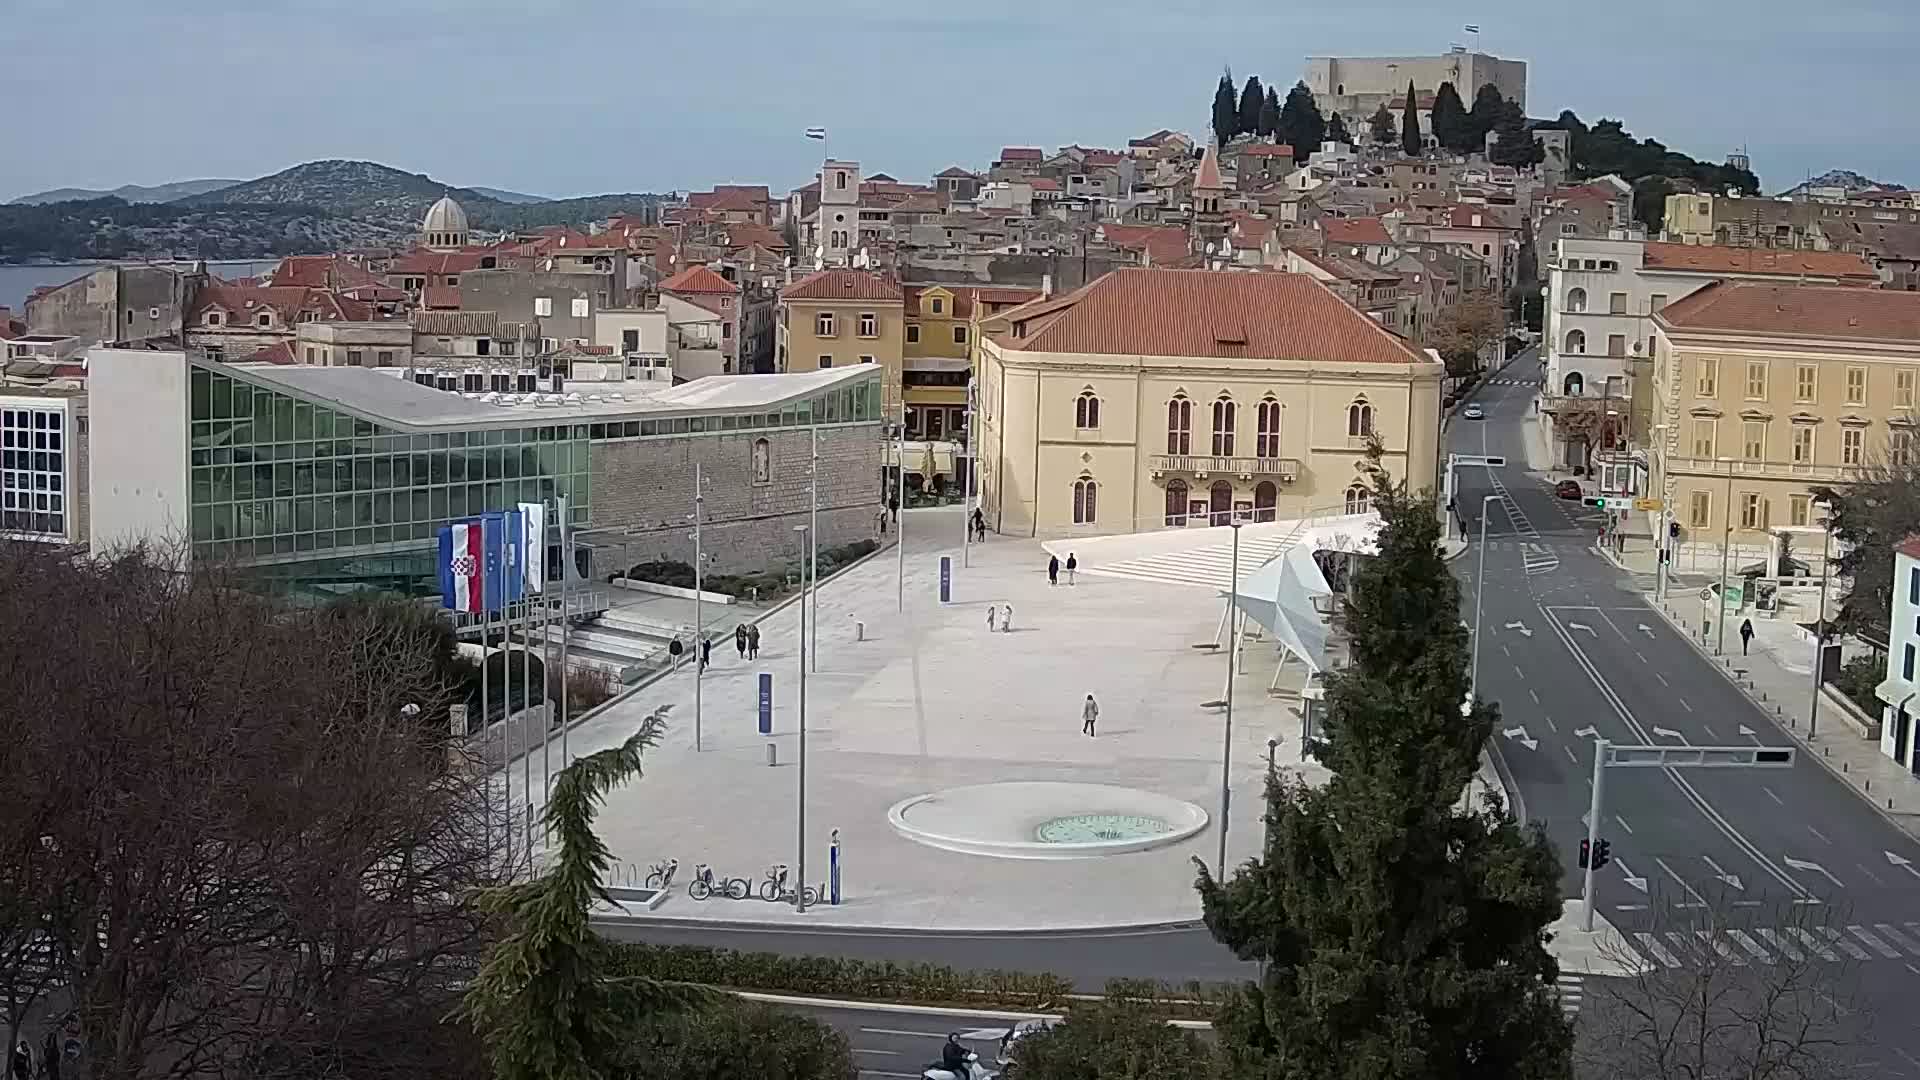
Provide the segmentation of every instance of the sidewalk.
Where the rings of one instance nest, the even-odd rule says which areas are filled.
[[[1714,657],[1711,642],[1704,635],[1716,633],[1709,611],[1696,600],[1698,586],[1672,590],[1664,601],[1656,602],[1649,593],[1647,601],[1775,720],[1791,739],[1897,827],[1920,839],[1920,779],[1881,753],[1877,742],[1863,738],[1830,702],[1820,700],[1815,738],[1808,739],[1808,712],[1815,693],[1811,684],[1813,646],[1799,634],[1791,618],[1754,619],[1755,632],[1750,654]],[[1737,644],[1738,615],[1727,614],[1729,639]]]

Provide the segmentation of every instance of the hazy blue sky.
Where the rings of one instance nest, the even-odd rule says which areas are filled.
[[[1831,0],[1815,5],[1764,0],[1624,0],[1606,5],[1482,0],[1458,8],[1426,0],[1350,0],[1308,5],[1239,0],[1192,6],[1156,0],[973,0],[932,5],[878,0],[396,0],[286,3],[282,0],[4,0],[0,12],[0,112],[7,133],[0,156],[0,198],[58,186],[107,187],[211,176],[252,177],[322,156],[372,159],[446,180],[556,195],[767,181],[780,191],[811,176],[819,146],[800,137],[807,125],[829,126],[833,153],[904,178],[922,178],[952,163],[983,165],[1002,144],[1114,144],[1163,126],[1201,132],[1220,67],[1291,85],[1307,55],[1439,52],[1476,22],[1483,50],[1531,62],[1530,113],[1621,117],[1635,133],[1714,161],[1744,142],[1769,190],[1833,166],[1920,186],[1920,149],[1910,81],[1920,21],[1916,0]]]

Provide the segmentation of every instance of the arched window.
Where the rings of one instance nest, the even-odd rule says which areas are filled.
[[[1083,474],[1073,485],[1073,511],[1075,524],[1093,524],[1096,520],[1097,483],[1091,476]]]
[[[1363,396],[1351,403],[1348,412],[1348,434],[1350,438],[1366,437],[1373,433],[1373,409]]]
[[[1183,526],[1187,523],[1189,488],[1183,480],[1174,479],[1167,483],[1165,491],[1165,524],[1169,526]]]
[[[1279,441],[1281,410],[1280,403],[1269,395],[1258,404],[1256,417],[1257,421],[1256,456],[1264,459],[1279,458]]]
[[[1583,392],[1583,376],[1577,372],[1567,374],[1563,384],[1563,392],[1565,396],[1581,396]]]
[[[1099,429],[1100,425],[1100,399],[1090,390],[1085,390],[1076,398],[1075,409],[1076,428],[1083,430]]]
[[[1370,491],[1363,485],[1356,483],[1348,488],[1345,495],[1345,507],[1347,515],[1367,513],[1370,508]]]
[[[1232,456],[1234,452],[1234,441],[1236,422],[1236,407],[1231,398],[1224,394],[1212,404],[1212,455],[1217,456]]]
[[[1586,346],[1586,340],[1584,332],[1579,329],[1571,329],[1566,336],[1565,352],[1572,354],[1584,354]]]
[[[1167,453],[1171,455],[1186,455],[1191,453],[1191,401],[1182,394],[1171,399],[1168,406],[1168,420]]]
[[[1581,313],[1587,311],[1587,295],[1584,288],[1574,287],[1569,290],[1566,295],[1566,311],[1574,313]]]
[[[1231,484],[1224,480],[1216,480],[1209,489],[1209,523],[1213,526],[1221,526],[1230,524],[1232,520],[1233,488]]]
[[[1272,481],[1262,481],[1256,486],[1254,494],[1254,520],[1258,522],[1273,522],[1276,518],[1277,488]]]

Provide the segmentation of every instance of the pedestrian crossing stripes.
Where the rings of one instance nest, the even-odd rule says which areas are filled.
[[[1488,470],[1487,474],[1495,493],[1501,497],[1501,502],[1515,533],[1522,537],[1525,573],[1530,576],[1542,574],[1558,569],[1560,561],[1556,553],[1542,541],[1542,537],[1525,512],[1515,501],[1500,476],[1498,470]]]
[[[1583,1003],[1583,976],[1563,973],[1556,978],[1556,989],[1559,995],[1563,1014],[1569,1017],[1577,1015]]]
[[[1881,923],[1813,927],[1697,929],[1631,933],[1630,949],[1653,966],[1671,968],[1694,966],[1709,960],[1736,966],[1813,961],[1828,962],[1920,959],[1920,921],[1899,924]]]
[[[1536,378],[1532,379],[1511,377],[1497,377],[1486,380],[1488,385],[1537,387],[1543,385],[1543,380]]]
[[[1523,561],[1526,574],[1531,575],[1546,573],[1558,568],[1559,560],[1556,554],[1547,545],[1531,542],[1522,543]]]

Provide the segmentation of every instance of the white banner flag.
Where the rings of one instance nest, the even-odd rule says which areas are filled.
[[[545,576],[546,524],[543,503],[518,503],[524,530],[524,577],[526,591],[530,593],[543,592]]]

